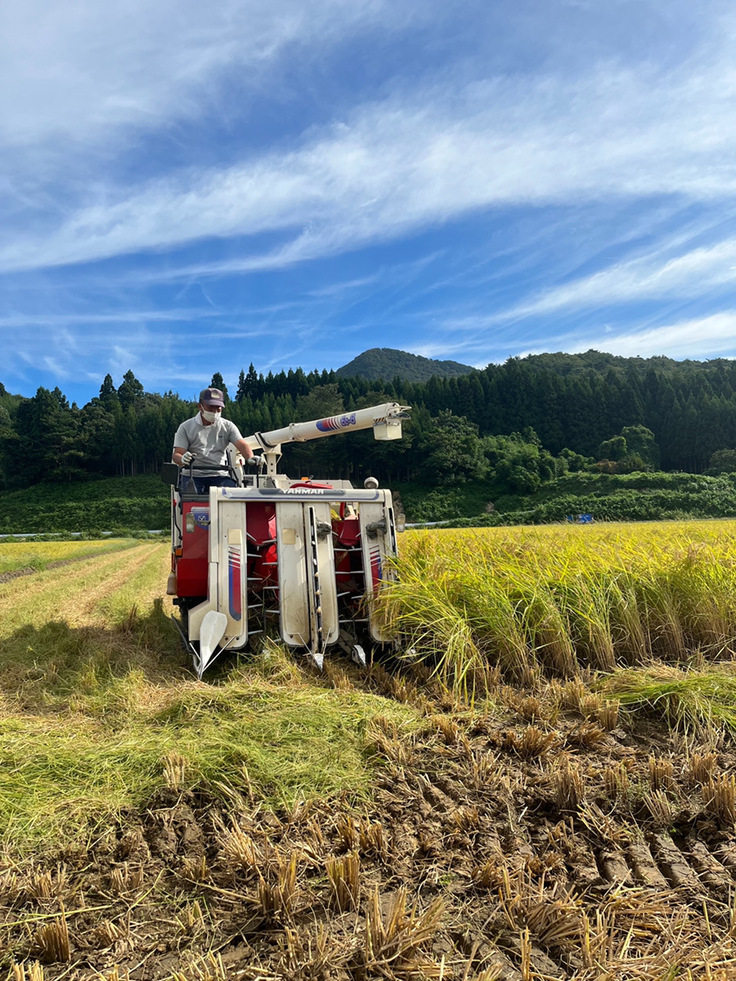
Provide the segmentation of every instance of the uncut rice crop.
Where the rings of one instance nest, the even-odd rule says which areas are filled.
[[[572,677],[583,668],[604,671],[640,664],[654,657],[665,662],[731,658],[736,645],[736,521],[711,521],[461,530],[410,531],[402,537],[397,580],[383,591],[379,609],[409,657],[429,661],[439,676],[463,688],[489,666],[498,667],[509,678],[520,678],[530,665],[552,676]]]
[[[82,541],[32,542],[10,540],[0,541],[0,574],[23,569],[45,569],[49,563],[72,560],[127,548],[135,544],[131,539],[101,539],[100,540]]]

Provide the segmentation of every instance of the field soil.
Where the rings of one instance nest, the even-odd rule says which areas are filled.
[[[497,686],[488,704],[470,706],[381,666],[362,673],[343,662],[314,684],[367,688],[418,707],[422,723],[409,732],[377,718],[369,730],[368,749],[376,761],[376,781],[365,799],[298,802],[289,812],[263,808],[244,777],[243,787],[181,789],[174,760],[165,786],[141,809],[88,837],[27,860],[6,853],[0,865],[0,960],[9,978],[270,979],[454,978],[515,981],[536,979],[735,978],[736,824],[735,754],[732,744],[719,734],[673,732],[662,717],[621,714],[598,699],[583,682],[530,679],[526,687]]]

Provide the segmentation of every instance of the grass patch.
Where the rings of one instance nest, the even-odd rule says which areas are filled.
[[[670,725],[690,730],[702,730],[712,727],[728,729],[732,733],[736,733],[736,667],[732,665],[721,665],[704,670],[685,670],[664,664],[620,671],[597,686],[598,690],[608,698],[618,700],[621,704],[634,709],[652,711],[665,718]]]
[[[77,712],[33,715],[5,712],[0,715],[0,840],[20,851],[108,822],[124,808],[141,806],[167,779],[167,764],[175,756],[183,770],[180,789],[189,789],[206,782],[210,787],[226,786],[271,806],[290,806],[300,799],[364,793],[371,785],[372,767],[366,749],[366,733],[375,715],[388,716],[400,724],[410,724],[417,713],[368,693],[331,690],[301,671],[287,690],[252,669],[234,669],[218,687],[181,679],[173,680],[166,690],[155,689],[137,672],[100,686],[93,715]]]
[[[139,807],[170,780],[173,759],[183,789],[229,787],[273,806],[291,804],[300,799],[366,793],[373,775],[368,732],[372,718],[381,715],[401,726],[414,724],[418,711],[347,685],[333,690],[328,679],[300,666],[278,646],[266,647],[261,655],[222,662],[206,683],[194,680],[161,596],[168,566],[168,548],[145,542],[118,554],[105,552],[77,563],[61,578],[50,569],[24,578],[22,592],[7,582],[0,591],[0,842],[23,852],[88,832],[130,807]]]
[[[170,489],[155,476],[141,476],[124,478],[109,478],[82,482],[39,484],[20,490],[0,493],[0,500],[3,506],[0,516],[0,533],[99,532],[124,528],[143,529],[167,529],[170,522]]]

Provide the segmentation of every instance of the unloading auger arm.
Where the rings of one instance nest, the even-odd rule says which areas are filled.
[[[402,438],[402,420],[408,418],[409,407],[393,402],[306,422],[294,423],[280,429],[267,432],[259,432],[244,438],[252,450],[262,449],[269,477],[275,475],[277,462],[281,454],[281,445],[294,442],[304,442],[329,436],[372,428],[374,432],[374,438],[381,440],[392,440]]]

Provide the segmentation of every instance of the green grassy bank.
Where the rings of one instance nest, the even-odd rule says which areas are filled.
[[[470,482],[453,486],[428,489],[415,483],[397,486],[409,522],[447,521],[457,526],[540,524],[564,521],[570,515],[591,514],[596,521],[637,521],[736,517],[736,474],[713,476],[679,473],[654,472],[619,475],[583,473],[569,474],[543,485],[534,495],[509,495],[503,488],[488,482]]]
[[[566,475],[544,485],[533,495],[513,495],[491,482],[469,482],[438,488],[416,483],[399,483],[391,486],[399,494],[408,522],[448,522],[461,526],[540,524],[565,521],[568,515],[592,514],[596,521],[631,521],[736,517],[736,474],[715,476],[658,472],[621,475],[583,473]],[[79,483],[40,484],[23,490],[0,493],[0,534],[33,533],[122,531],[169,528],[169,489],[156,475],[125,478],[111,478]]]
[[[165,529],[169,527],[169,489],[156,475],[124,478],[110,478],[78,483],[58,483],[38,484],[28,488],[0,494],[0,534],[71,532],[90,532],[149,529]]]

